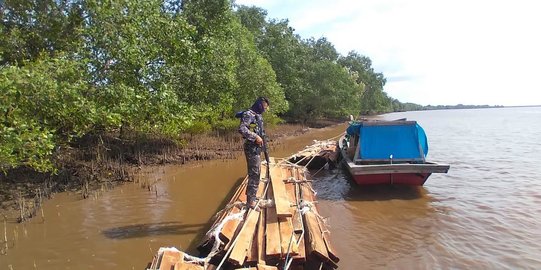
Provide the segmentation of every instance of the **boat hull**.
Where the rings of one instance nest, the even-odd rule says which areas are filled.
[[[353,180],[359,185],[375,185],[392,184],[401,185],[422,186],[426,181],[431,174],[432,173],[391,173],[389,174],[374,174],[356,175],[352,175]]]

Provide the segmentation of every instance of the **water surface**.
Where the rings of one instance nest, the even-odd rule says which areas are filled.
[[[417,120],[426,131],[429,141],[428,160],[450,164],[451,168],[448,174],[433,174],[422,188],[375,187],[371,188],[361,188],[352,183],[345,172],[330,172],[317,178],[315,183],[321,199],[320,209],[329,216],[333,240],[342,257],[340,265],[347,269],[357,269],[356,264],[369,269],[541,269],[541,168],[537,164],[541,156],[541,107],[526,108],[514,108],[412,112],[389,114],[384,117],[391,120],[405,117],[411,120]]]
[[[541,170],[537,164],[541,156],[541,108],[515,108],[410,112],[385,115],[387,119],[407,118],[418,121],[424,128],[429,140],[428,160],[451,164],[449,174],[433,174],[422,188],[388,187],[358,187],[350,181],[348,174],[341,170],[323,171],[316,175],[314,184],[319,196],[318,207],[322,215],[327,216],[333,243],[340,257],[339,269],[541,269]],[[39,216],[27,224],[8,223],[6,230],[10,246],[6,255],[0,255],[0,269],[143,269],[160,246],[174,246],[194,254],[201,235],[208,229],[210,219],[223,205],[246,172],[244,156],[236,160],[205,162],[188,166],[166,166],[138,176],[143,180],[157,183],[150,189],[131,184],[100,193],[96,198],[82,200],[79,194],[65,193],[45,202],[43,219]],[[276,157],[287,157],[315,140],[327,139],[339,134],[345,129],[343,125],[288,139],[270,153]]]

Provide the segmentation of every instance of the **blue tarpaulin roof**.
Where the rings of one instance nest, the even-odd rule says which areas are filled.
[[[426,135],[423,129],[414,121],[392,121],[377,123],[364,122],[353,124],[348,127],[347,132],[350,135],[358,134],[360,147],[358,159],[365,160],[390,160],[391,154],[393,160],[424,160],[428,152],[428,145]]]

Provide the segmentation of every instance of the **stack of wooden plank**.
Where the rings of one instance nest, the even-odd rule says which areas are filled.
[[[289,158],[287,159],[292,163],[306,167],[309,169],[319,169],[327,164],[331,168],[335,168],[337,164],[339,158],[339,154],[337,142],[334,140],[327,140],[325,141],[314,141],[314,144],[307,146],[302,150],[298,152]]]
[[[304,167],[288,165],[284,162],[276,163],[271,159],[270,172],[270,181],[266,181],[266,164],[262,164],[262,178],[259,187],[257,197],[266,199],[265,207],[258,207],[254,210],[245,208],[247,178],[241,183],[225,208],[217,216],[211,229],[203,239],[198,248],[203,256],[211,255],[207,257],[207,269],[238,269],[336,269],[339,259],[330,242],[329,233],[323,220],[315,207],[316,199],[310,181],[306,179],[307,172]],[[156,265],[164,261],[163,256],[168,254],[155,256]],[[149,269],[174,269],[170,267],[161,268],[157,267]],[[181,269],[200,269],[198,268],[177,268]],[[177,256],[182,259],[183,254]]]

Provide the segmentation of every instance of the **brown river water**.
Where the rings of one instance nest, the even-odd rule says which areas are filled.
[[[385,115],[387,119],[407,118],[418,121],[426,131],[430,147],[428,160],[451,164],[450,173],[431,175],[424,187],[413,188],[393,187],[358,187],[350,181],[348,174],[340,169],[319,172],[314,178],[321,215],[328,217],[332,241],[341,259],[338,269],[541,269],[541,170],[538,164],[541,154],[541,107],[473,110],[459,110],[401,113]],[[174,246],[196,256],[195,247],[208,228],[210,219],[222,207],[246,172],[244,156],[236,160],[204,162],[187,166],[165,166],[139,176],[143,181],[157,181],[152,191],[137,184],[127,184],[84,201],[79,194],[67,193],[59,194],[44,203],[43,214],[24,224],[9,223],[0,225],[2,238],[6,235],[8,239],[7,255],[0,255],[0,269],[144,269],[160,246]],[[287,139],[270,153],[273,157],[286,157],[316,141],[338,136],[346,126],[340,126],[313,131],[298,137]]]

